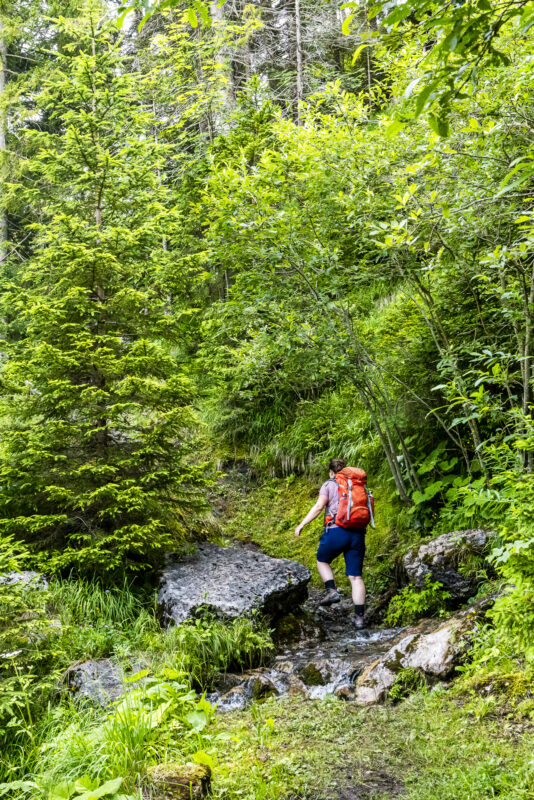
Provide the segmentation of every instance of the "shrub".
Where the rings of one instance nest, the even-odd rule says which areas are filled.
[[[442,615],[446,608],[446,600],[450,597],[450,593],[443,589],[443,585],[437,581],[433,582],[428,574],[425,579],[425,589],[418,590],[412,583],[403,588],[400,593],[393,597],[389,604],[385,620],[386,624],[394,626],[412,624],[424,615]]]

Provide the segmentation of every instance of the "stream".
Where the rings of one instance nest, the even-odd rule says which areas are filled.
[[[338,605],[323,609],[318,604],[321,594],[312,590],[310,598],[304,606],[302,617],[293,618],[293,636],[287,641],[279,642],[277,651],[267,666],[237,674],[231,673],[220,676],[217,690],[209,695],[208,699],[216,705],[219,712],[243,710],[248,702],[274,696],[299,695],[312,699],[320,699],[330,695],[336,695],[351,701],[354,695],[354,682],[363,669],[387,651],[399,639],[406,634],[406,628],[370,628],[357,631],[352,624],[352,603],[347,596]]]

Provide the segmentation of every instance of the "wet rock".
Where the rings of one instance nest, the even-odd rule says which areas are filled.
[[[331,670],[327,662],[323,662],[313,663],[313,662],[302,665],[297,671],[297,675],[303,682],[306,686],[323,686],[329,683],[331,676]]]
[[[352,684],[345,684],[338,687],[335,691],[335,695],[339,698],[348,701],[354,701],[356,692],[356,687]]]
[[[456,531],[442,535],[433,540],[411,550],[404,556],[403,565],[409,580],[418,588],[424,588],[427,574],[435,581],[441,582],[446,590],[450,592],[453,601],[462,602],[476,594],[479,581],[475,571],[471,574],[465,574],[459,570],[468,555],[483,556],[487,550],[488,542],[495,533],[482,529]]]
[[[239,685],[243,683],[243,674],[227,673],[216,673],[213,682],[217,690],[220,694],[224,694]]]
[[[316,620],[310,612],[304,611],[302,613],[296,614],[289,614],[279,619],[276,623],[274,634],[275,641],[280,644],[285,644],[302,641],[321,641],[325,639],[326,633],[324,626],[320,621]]]
[[[357,679],[355,699],[361,706],[381,702],[388,694],[401,670],[414,669],[419,671],[431,681],[449,678],[455,667],[461,660],[469,646],[470,635],[476,628],[479,610],[473,609],[462,613],[444,623],[431,632],[413,631],[406,635],[387,652],[364,670]]]
[[[167,763],[149,767],[142,785],[142,796],[148,800],[200,800],[209,796],[211,789],[211,770],[207,765],[199,764],[189,764]]]
[[[126,674],[121,667],[108,658],[99,660],[89,660],[80,664],[74,665],[65,672],[65,679],[68,689],[78,697],[84,697],[103,707],[121,697],[125,693],[138,687],[137,682],[126,683],[126,678],[134,675],[140,671],[141,667],[137,667],[130,673]]]
[[[49,585],[47,579],[42,575],[33,571],[26,571],[18,572],[12,571],[4,574],[0,576],[0,585],[12,585],[21,584],[30,588],[36,588],[46,590]]]
[[[268,674],[260,670],[256,670],[253,674],[248,673],[250,676],[245,684],[245,693],[254,700],[266,699],[266,698],[280,694],[280,691]]]
[[[299,679],[295,676],[290,676],[289,683],[287,690],[287,694],[293,697],[298,696],[302,697],[307,695],[307,690],[305,684]]]
[[[161,577],[158,599],[158,607],[164,624],[179,624],[198,613],[202,609],[208,609],[220,617],[235,618],[256,611],[275,616],[290,607],[297,606],[306,599],[308,583],[311,577],[310,571],[300,563],[284,559],[275,559],[261,553],[239,548],[225,548],[209,543],[201,543],[193,555],[181,557],[175,555],[169,556]]]
[[[249,698],[246,693],[246,689],[244,685],[237,686],[225,693],[218,698],[215,697],[209,701],[217,704],[216,709],[219,712],[223,713],[235,711],[241,711],[245,709]]]

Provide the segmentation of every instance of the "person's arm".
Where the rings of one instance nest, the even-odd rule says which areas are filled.
[[[317,501],[295,530],[295,536],[299,538],[302,528],[321,514],[321,513],[328,503],[328,498],[326,495],[320,494]]]

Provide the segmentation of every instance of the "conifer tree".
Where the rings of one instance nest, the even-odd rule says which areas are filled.
[[[189,465],[192,389],[168,346],[180,335],[179,315],[168,313],[165,279],[174,253],[161,242],[172,243],[177,224],[162,177],[168,152],[152,135],[155,123],[151,111],[140,104],[142,78],[128,71],[115,27],[102,22],[102,8],[90,8],[85,18],[57,22],[72,41],[45,82],[36,103],[40,113],[56,117],[54,131],[34,129],[26,132],[30,157],[17,190],[39,213],[32,226],[37,244],[16,285],[11,285],[3,298],[3,311],[18,332],[3,349],[1,390],[4,418],[0,456],[0,527],[46,552],[47,568],[101,569],[142,568],[183,536],[189,515],[200,505],[203,468]]]

